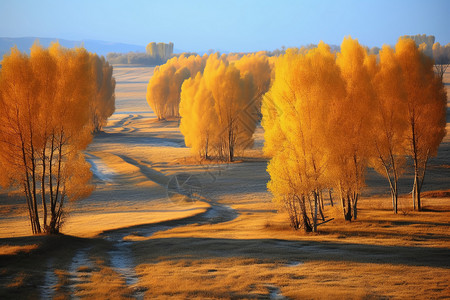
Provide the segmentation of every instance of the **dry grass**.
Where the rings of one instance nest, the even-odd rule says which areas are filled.
[[[29,245],[0,245],[0,255],[15,255],[21,253],[27,253],[38,248],[38,245],[36,244],[31,244]]]
[[[430,191],[424,192],[420,195],[423,197],[432,198],[437,198],[450,197],[450,189],[446,190]]]
[[[93,299],[128,299],[131,292],[129,288],[125,283],[125,281],[119,274],[109,267],[101,265],[99,271],[93,271],[91,275],[87,278],[86,278],[84,283],[79,284],[76,288],[80,290],[75,295],[82,298]]]
[[[449,276],[448,269],[444,268],[417,267],[363,263],[323,261],[309,261],[297,266],[290,266],[276,261],[235,258],[195,260],[189,259],[166,260],[156,263],[139,266],[138,271],[141,276],[141,284],[145,283],[149,289],[146,295],[148,298],[207,299],[254,299],[269,298],[269,294],[277,286],[281,291],[282,295],[294,299],[389,299],[393,298],[406,299],[430,299],[437,295],[449,295],[450,291],[448,284]]]
[[[450,277],[448,255],[450,240],[448,229],[450,225],[450,198],[425,200],[428,206],[442,207],[444,211],[394,215],[390,210],[383,209],[373,210],[373,206],[389,205],[389,198],[363,199],[358,221],[350,223],[337,219],[319,226],[320,234],[304,234],[292,231],[286,224],[286,216],[274,212],[270,203],[233,205],[241,213],[234,221],[213,225],[195,225],[181,227],[158,233],[149,238],[138,237],[133,248],[138,265],[136,269],[140,277],[139,285],[147,289],[146,296],[150,298],[207,299],[227,299],[231,298],[254,299],[268,298],[277,286],[283,295],[293,299],[431,299],[449,295],[450,289],[448,283]],[[297,266],[288,266],[296,262],[302,262]],[[339,209],[330,210],[326,212],[334,212]]]

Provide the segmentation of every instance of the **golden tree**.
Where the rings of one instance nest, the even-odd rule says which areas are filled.
[[[180,108],[180,114],[182,117],[180,121],[180,130],[184,137],[186,146],[190,148],[193,154],[206,159],[210,159],[210,155],[214,154],[213,147],[218,143],[216,131],[218,117],[214,108],[214,99],[204,80],[202,80],[202,76],[199,72],[195,78],[190,78],[183,83],[181,95]]]
[[[0,154],[0,163],[3,169],[0,180],[3,187],[22,187],[28,208],[32,232],[36,234],[41,232],[52,233],[59,232],[63,219],[65,201],[86,197],[93,189],[88,183],[91,177],[90,165],[86,162],[82,152],[91,140],[91,132],[89,104],[95,92],[95,86],[90,70],[89,53],[81,47],[73,50],[64,49],[57,44],[53,44],[48,50],[36,44],[32,47],[30,56],[21,53],[14,47],[9,54],[4,56],[0,78],[0,143],[2,150]],[[39,215],[39,202],[42,206],[42,224]]]
[[[379,54],[379,68],[374,78],[374,85],[376,92],[376,108],[373,112],[374,118],[373,117],[372,135],[374,143],[372,158],[372,165],[377,172],[385,176],[388,180],[391,194],[394,213],[397,213],[398,205],[398,179],[404,168],[406,161],[405,146],[408,120],[407,115],[406,91],[403,82],[403,75],[399,64],[395,56],[394,50],[388,46],[384,46]]]
[[[253,81],[255,89],[255,101],[257,101],[258,115],[260,112],[261,100],[263,95],[269,90],[271,82],[272,72],[272,68],[267,57],[264,53],[258,53],[254,54],[249,54],[242,57],[234,62],[235,67],[240,70],[241,74],[245,74],[247,71],[253,77]]]
[[[256,127],[257,119],[251,112],[256,111],[255,90],[253,86],[253,77],[247,72],[243,74],[232,64],[227,61],[226,56],[219,57],[217,53],[209,56],[203,74],[199,74],[193,79],[185,81],[182,88],[180,110],[181,118],[180,129],[185,137],[186,145],[192,148],[193,153],[206,157],[212,152],[218,158],[233,161],[236,150],[244,149],[252,145],[252,136]],[[200,130],[203,134],[197,134]]]
[[[335,185],[339,192],[346,220],[357,219],[357,205],[360,193],[365,181],[365,174],[370,154],[370,144],[369,139],[375,100],[375,92],[372,85],[371,76],[375,67],[375,56],[368,56],[365,48],[356,40],[349,37],[344,39],[341,45],[341,52],[337,54],[336,62],[340,69],[342,77],[346,84],[346,94],[333,109],[329,117],[334,121],[332,140],[333,148],[330,167],[335,179]]]
[[[441,77],[434,74],[433,67],[433,60],[420,51],[413,40],[405,38],[401,38],[397,43],[395,49],[395,56],[402,70],[407,102],[408,136],[408,144],[409,154],[412,158],[414,165],[413,204],[414,209],[421,210],[420,192],[424,181],[427,164],[429,158],[437,154],[437,150],[440,143],[445,135],[446,117],[446,108],[447,98]]]
[[[115,80],[113,76],[113,68],[104,58],[90,52],[90,62],[92,75],[96,88],[92,99],[90,103],[91,120],[94,132],[99,132],[106,124],[107,119],[115,112]]]
[[[146,98],[149,105],[158,117],[158,120],[163,120],[167,118],[179,117],[179,107],[181,88],[183,83],[187,78],[194,77],[198,72],[202,72],[206,62],[207,56],[200,57],[192,55],[188,57],[182,55],[179,57],[175,57],[167,61],[166,64],[156,67],[153,75],[150,79],[147,88],[147,93]]]
[[[271,157],[268,169],[271,179],[268,184],[268,188],[274,196],[274,200],[284,206],[289,213],[291,225],[296,229],[302,227],[307,231],[317,231],[317,217],[320,191],[328,186],[329,179],[327,171],[329,166],[329,160],[333,150],[330,140],[331,127],[336,126],[329,117],[329,111],[334,109],[345,96],[345,86],[334,57],[327,45],[321,42],[318,47],[310,50],[302,50],[288,49],[285,54],[278,58],[275,68],[275,78],[272,86],[268,93],[264,96],[262,108],[263,116],[262,124],[265,130],[265,139],[264,152]]]

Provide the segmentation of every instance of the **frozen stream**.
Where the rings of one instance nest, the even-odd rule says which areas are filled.
[[[102,160],[94,156],[86,159],[91,165],[91,170],[97,178],[103,181],[107,182],[112,181],[113,176],[116,174],[113,169],[109,168]]]
[[[156,224],[141,225],[128,228],[113,230],[104,232],[99,236],[113,243],[112,250],[108,251],[111,267],[125,279],[126,284],[134,290],[133,297],[137,299],[143,299],[145,290],[140,289],[137,285],[138,283],[138,277],[135,271],[135,264],[133,256],[132,247],[135,242],[123,240],[125,237],[131,234],[148,237],[159,231],[163,231],[178,227],[196,223],[199,224],[215,224],[230,221],[236,218],[238,214],[235,210],[228,206],[212,203],[210,203],[211,207],[205,212],[194,216],[179,220],[168,221]],[[103,163],[101,159],[94,156],[91,156],[87,159],[91,165],[91,169],[97,178],[104,181],[112,181],[115,174],[113,170]],[[71,288],[74,293],[77,282],[77,278],[83,278],[79,272],[78,268],[83,265],[91,265],[87,256],[88,249],[82,249],[74,256],[71,268],[69,271],[71,276],[74,280]]]
[[[145,293],[136,286],[138,282],[138,277],[135,271],[135,265],[132,252],[131,247],[135,242],[131,241],[125,241],[123,238],[131,234],[148,237],[159,231],[165,231],[176,227],[189,225],[194,223],[203,224],[213,224],[230,221],[237,217],[236,211],[227,206],[212,204],[210,209],[201,214],[184,219],[164,222],[156,224],[143,225],[130,228],[114,230],[105,232],[100,236],[114,243],[114,249],[109,252],[111,267],[117,272],[122,275],[126,282],[126,284],[134,289],[134,297],[137,299],[142,299]]]

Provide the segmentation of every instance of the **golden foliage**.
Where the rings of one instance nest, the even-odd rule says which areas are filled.
[[[0,176],[2,187],[21,186],[25,194],[33,233],[41,233],[41,224],[39,214],[38,203],[42,203],[42,224],[45,232],[54,233],[59,231],[63,212],[64,200],[75,200],[89,195],[92,190],[89,181],[92,175],[89,164],[85,160],[82,152],[91,141],[92,120],[91,107],[99,104],[101,98],[113,103],[113,84],[102,85],[106,79],[111,84],[111,68],[101,60],[99,61],[82,48],[66,49],[56,43],[45,49],[36,43],[31,49],[30,57],[13,48],[10,54],[4,56],[0,78],[0,142],[1,146],[0,161],[3,171]],[[103,122],[111,110],[99,118]],[[97,71],[101,68],[102,77]],[[46,220],[49,214],[51,221]]]
[[[421,209],[420,194],[425,174],[426,167],[429,157],[436,155],[438,147],[446,133],[446,112],[447,96],[442,81],[442,77],[434,75],[433,66],[433,60],[419,50],[413,40],[400,38],[396,45],[395,54],[397,60],[402,70],[403,78],[403,84],[405,89],[407,108],[408,136],[407,135],[408,149],[407,153],[412,157],[414,164],[415,176],[413,190],[413,205],[415,209]]]
[[[147,94],[146,98],[149,105],[160,120],[172,117],[179,117],[179,107],[181,88],[183,83],[187,78],[194,77],[198,72],[202,72],[205,66],[207,56],[200,57],[192,55],[187,57],[183,55],[168,60],[166,64],[156,67],[153,75],[149,81],[147,89]]]
[[[106,61],[104,57],[100,57],[96,54],[90,53],[90,63],[92,75],[96,86],[93,98],[90,102],[90,107],[93,130],[94,132],[98,132],[106,125],[107,119],[115,112],[115,80],[112,76],[113,70],[112,66]]]
[[[262,108],[263,117],[262,124],[265,130],[264,153],[272,158],[267,168],[271,178],[268,187],[274,196],[274,200],[284,205],[288,210],[292,227],[304,226],[306,230],[311,229],[309,213],[315,225],[319,200],[322,190],[332,187],[339,194],[347,221],[357,217],[357,203],[361,189],[364,185],[366,168],[370,159],[375,168],[389,179],[395,212],[397,197],[397,181],[408,153],[414,159],[419,191],[422,183],[428,158],[435,153],[445,133],[446,97],[441,78],[434,75],[432,61],[421,52],[411,39],[399,39],[395,51],[385,46],[380,53],[380,62],[353,38],[349,37],[343,40],[340,53],[332,54],[328,46],[322,43],[311,49],[289,49],[275,62],[275,77],[272,87],[264,97]],[[406,144],[410,150],[405,152]]]
[[[328,181],[326,172],[328,159],[331,153],[330,145],[328,141],[333,124],[329,119],[329,107],[337,107],[338,101],[345,96],[345,87],[336,64],[334,56],[327,45],[320,43],[318,47],[304,52],[294,49],[288,49],[285,55],[279,57],[276,63],[275,72],[275,79],[269,92],[264,96],[262,108],[263,116],[262,124],[265,130],[265,139],[264,152],[272,157],[267,169],[271,177],[268,188],[274,196],[275,201],[279,202],[286,206],[291,218],[291,225],[295,228],[302,226],[308,230],[312,229],[308,215],[312,214],[313,220],[317,216],[311,207],[310,196],[314,196],[314,201],[318,201],[319,191],[328,186]]]
[[[235,151],[247,148],[252,145],[252,136],[259,118],[260,97],[267,89],[270,83],[270,67],[266,57],[261,55],[249,55],[230,63],[225,55],[212,54],[208,58],[203,72],[199,72],[196,76],[185,81],[182,87],[180,109],[181,120],[180,125],[180,130],[185,137],[186,145],[191,148],[193,154],[206,158],[213,156],[232,161],[235,155]]]

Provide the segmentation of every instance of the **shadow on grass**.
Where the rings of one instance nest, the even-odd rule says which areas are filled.
[[[55,272],[58,270],[69,270],[71,264],[76,253],[81,249],[94,246],[101,248],[108,247],[108,243],[101,239],[88,239],[65,235],[43,235],[0,239],[0,246],[18,246],[37,245],[37,247],[30,251],[19,251],[15,254],[11,255],[0,255],[0,299],[32,299],[49,298],[52,294],[56,297],[62,296],[60,292],[66,295],[61,298],[66,298],[70,295],[71,291],[65,291],[63,285],[58,292],[58,287],[61,283],[62,277],[57,276]],[[49,274],[53,277],[55,286],[50,289],[46,286],[49,279]]]
[[[144,263],[151,263],[163,258],[167,260],[185,258],[196,260],[227,257],[242,257],[266,260],[285,261],[335,261],[399,265],[441,267],[450,268],[450,252],[448,248],[409,247],[399,246],[384,246],[360,244],[307,241],[293,241],[274,239],[225,239],[203,238],[159,238],[139,242],[134,246],[137,256],[141,255],[148,258]]]

